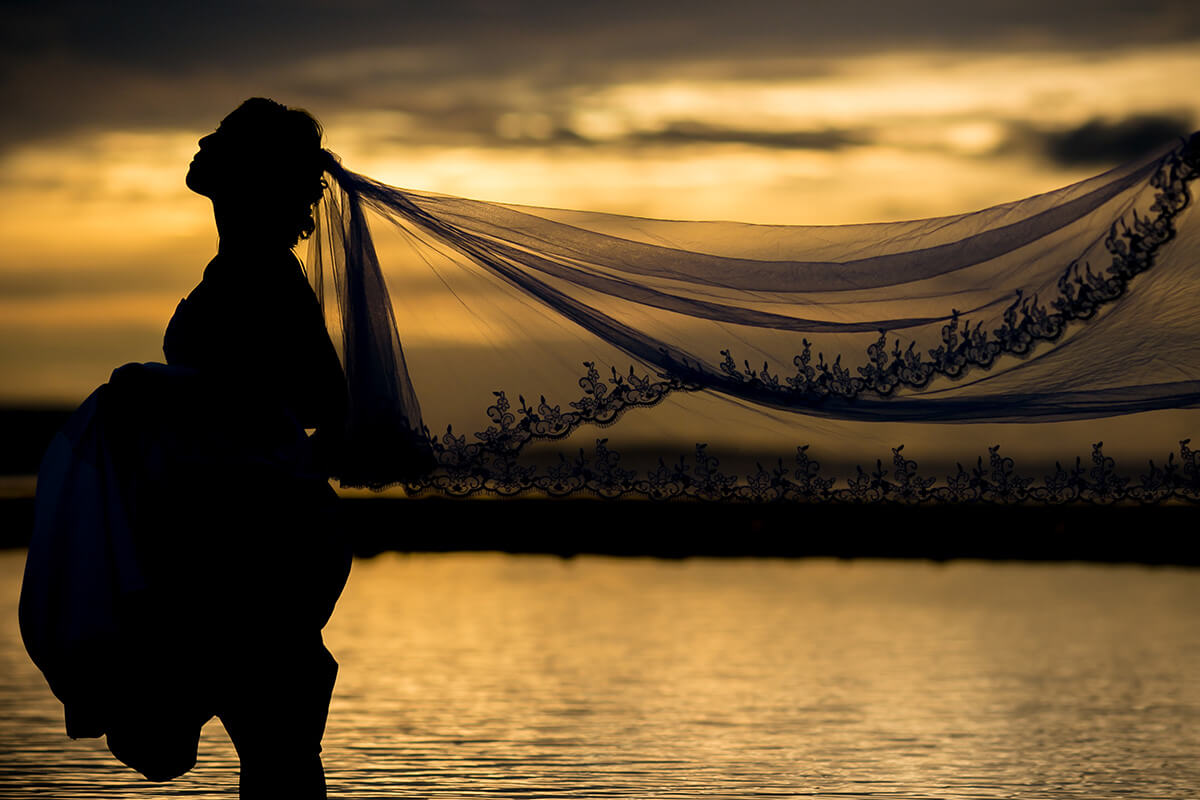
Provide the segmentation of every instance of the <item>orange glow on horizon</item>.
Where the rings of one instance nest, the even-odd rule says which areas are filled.
[[[438,141],[403,110],[367,109],[324,117],[328,143],[349,168],[398,186],[497,201],[677,219],[721,219],[790,224],[825,224],[920,218],[973,210],[1049,190],[1103,170],[1102,166],[1058,166],[1028,151],[1003,149],[1012,123],[1049,126],[1150,111],[1179,111],[1200,120],[1200,102],[1160,76],[1200,73],[1200,52],[1188,46],[1097,53],[1090,59],[1034,52],[980,54],[898,52],[846,59],[822,74],[791,79],[728,79],[714,68],[574,92],[566,109],[535,107],[515,89],[507,110],[474,140]],[[22,365],[59,357],[50,329],[69,330],[81,337],[119,330],[144,330],[138,352],[156,351],[175,302],[193,286],[217,246],[210,205],[183,186],[183,177],[202,131],[128,129],[58,138],[24,145],[0,158],[0,202],[17,212],[0,218],[0,333],[6,341],[0,402],[47,395],[44,379]],[[446,349],[495,345],[499,332],[478,322],[405,245],[380,238],[380,253],[388,272],[407,347]],[[824,149],[769,146],[738,139],[738,131],[819,131],[826,125],[871,135]],[[729,141],[677,141],[652,138],[682,120],[719,129]],[[67,403],[90,391],[91,371],[74,383],[68,375],[52,381]],[[485,284],[476,282],[474,301],[487,302]],[[333,58],[322,69],[349,69]],[[577,136],[557,139],[560,127]]]

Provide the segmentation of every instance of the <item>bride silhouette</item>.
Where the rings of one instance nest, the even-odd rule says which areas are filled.
[[[246,101],[205,138],[187,176],[188,187],[211,199],[221,243],[199,286],[179,305],[163,339],[167,364],[128,364],[88,398],[53,442],[39,470],[36,523],[22,588],[21,623],[27,649],[64,705],[70,736],[105,736],[114,755],[152,779],[170,779],[193,766],[200,726],[220,716],[240,754],[242,796],[323,797],[320,743],[336,668],[320,637],[349,572],[327,479],[374,488],[397,483],[451,494],[589,491],[602,496],[837,499],[800,446],[794,474],[782,465],[738,487],[697,444],[697,467],[660,465],[639,476],[600,438],[594,451],[539,471],[516,460],[530,443],[562,440],[584,425],[609,426],[628,410],[656,405],[666,396],[707,390],[735,399],[719,423],[730,432],[762,412],[851,423],[1063,422],[1200,406],[1200,331],[1191,279],[1200,245],[1190,214],[1192,182],[1200,175],[1200,134],[1071,186],[983,210],[936,219],[844,226],[788,226],[662,220],[494,203],[392,187],[346,169],[321,144],[321,127],[307,114],[261,98]],[[581,380],[561,358],[500,360],[504,372],[536,370],[584,390],[578,402],[512,403],[497,391],[486,431],[432,438],[424,427],[366,216],[368,210],[489,279],[490,289],[533,300],[622,357],[631,356],[658,374],[656,380],[588,360]],[[947,487],[932,492],[897,448],[893,484],[882,466],[838,495],[853,502],[967,497]],[[975,480],[976,496],[1060,502],[1073,477],[1049,479],[1040,494],[1006,478],[1004,460],[991,451],[998,473]],[[341,358],[326,332],[324,275],[333,277]],[[307,276],[290,248],[311,233]],[[1183,476],[1194,481],[1193,456],[1185,449]],[[1094,474],[1111,497],[1102,459]],[[443,396],[460,389],[443,378]]]
[[[329,154],[321,146],[322,128],[309,114],[258,97],[244,102],[203,139],[185,179],[189,189],[211,199],[220,243],[198,286],[177,306],[162,343],[167,364],[127,364],[83,404],[49,450],[40,471],[37,522],[21,603],[22,630],[28,649],[64,705],[69,736],[106,736],[111,753],[152,780],[174,779],[194,766],[200,729],[214,715],[221,719],[239,754],[241,797],[325,797],[320,747],[337,666],[320,637],[349,573],[349,555],[338,534],[333,493],[327,482],[348,408],[346,381],[320,306],[291,247],[314,229],[313,208],[322,195]]]

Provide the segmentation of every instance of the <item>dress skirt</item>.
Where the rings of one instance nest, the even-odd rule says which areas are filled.
[[[320,637],[349,573],[350,557],[336,515],[336,497],[314,462],[306,433],[284,410],[251,400],[235,386],[212,380],[194,369],[158,364],[129,364],[119,369],[81,405],[50,444],[39,471],[35,523],[21,592],[20,625],[26,649],[64,706],[67,734],[74,738],[106,735],[113,754],[151,779],[162,780],[182,774],[194,764],[200,728],[214,715],[221,715],[240,750],[270,754],[271,736],[304,740],[283,749],[317,752],[337,666]]]

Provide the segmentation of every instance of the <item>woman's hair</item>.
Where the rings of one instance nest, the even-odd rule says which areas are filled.
[[[311,234],[315,227],[313,209],[327,187],[323,177],[332,156],[321,147],[323,131],[318,121],[304,110],[285,106],[270,99],[255,97],[245,101],[222,122],[222,130],[239,141],[243,163],[239,165],[256,194],[261,194],[261,208],[266,215],[264,223],[276,229],[290,247]]]

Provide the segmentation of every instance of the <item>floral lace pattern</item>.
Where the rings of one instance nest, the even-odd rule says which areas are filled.
[[[1113,223],[1104,243],[1112,263],[1099,275],[1088,262],[1071,261],[1058,280],[1059,295],[1044,304],[1037,296],[1025,297],[1019,289],[1013,302],[1004,312],[1002,325],[991,332],[961,319],[957,309],[941,332],[942,345],[928,351],[929,361],[911,343],[904,350],[898,338],[889,351],[885,332],[867,349],[867,365],[858,367],[856,376],[841,364],[841,355],[829,364],[820,352],[815,366],[812,362],[811,342],[803,339],[803,351],[792,360],[797,373],[787,377],[770,373],[768,364],[755,371],[747,360],[740,369],[730,349],[721,351],[724,381],[802,402],[819,403],[831,397],[851,399],[865,393],[887,397],[898,387],[924,388],[935,375],[959,379],[972,368],[989,369],[1001,355],[1025,356],[1041,341],[1057,340],[1071,321],[1092,319],[1100,307],[1122,297],[1133,277],[1153,266],[1156,251],[1175,236],[1174,220],[1191,202],[1187,184],[1200,174],[1200,150],[1188,146],[1170,154],[1151,178],[1150,185],[1157,190],[1148,215],[1142,216],[1135,209]]]
[[[575,459],[560,455],[560,463],[541,470],[508,460],[455,466],[407,488],[413,494],[433,492],[462,497],[486,492],[507,496],[533,492],[553,497],[587,494],[607,498],[691,499],[709,501],[874,503],[887,502],[906,504],[928,503],[1043,504],[1132,502],[1150,504],[1173,500],[1200,502],[1200,451],[1189,448],[1190,439],[1179,442],[1179,458],[1172,452],[1161,466],[1152,461],[1136,480],[1120,473],[1113,458],[1103,455],[1103,442],[1094,443],[1089,462],[1077,457],[1072,465],[1056,464],[1054,473],[1038,479],[1017,473],[1013,459],[1000,455],[998,446],[989,447],[986,461],[981,455],[970,469],[958,464],[956,473],[939,482],[935,476],[921,476],[917,462],[904,456],[903,445],[893,448],[889,466],[881,458],[870,472],[858,466],[856,475],[844,481],[822,474],[820,463],[809,456],[807,444],[799,447],[791,464],[781,459],[768,469],[759,463],[755,472],[744,477],[720,471],[719,460],[707,452],[707,445],[697,445],[691,462],[683,458],[670,465],[660,460],[658,466],[642,473],[620,467],[620,455],[607,447],[607,439],[600,438],[590,455],[581,448]]]
[[[1170,499],[1200,502],[1200,450],[1190,449],[1190,438],[1180,441],[1178,457],[1172,452],[1161,465],[1151,461],[1136,481],[1119,471],[1113,458],[1103,455],[1103,442],[1094,443],[1089,462],[1077,457],[1069,467],[1057,462],[1054,473],[1037,478],[1019,473],[1012,458],[1001,456],[999,446],[992,447],[969,468],[958,463],[956,474],[943,477],[921,474],[916,460],[906,457],[903,444],[893,449],[888,466],[881,458],[870,471],[856,466],[856,474],[839,484],[837,477],[825,474],[806,444],[798,447],[790,464],[782,459],[745,476],[724,472],[706,444],[697,444],[692,458],[668,464],[662,459],[645,473],[622,466],[620,453],[608,447],[608,438],[598,438],[590,454],[582,447],[574,458],[560,453],[558,463],[543,468],[517,463],[521,450],[534,440],[562,439],[585,423],[608,425],[629,408],[654,406],[672,392],[696,390],[695,386],[614,371],[606,383],[591,362],[586,376],[579,381],[586,394],[567,411],[542,399],[532,407],[521,397],[515,411],[504,392],[499,392],[487,415],[495,423],[469,441],[451,430],[430,440],[439,467],[423,480],[404,484],[410,494],[433,493],[462,497],[485,493],[507,496],[529,493],[558,497],[585,494],[607,498],[633,498],[768,502],[785,501],[856,503],[877,502],[918,503],[1111,503],[1121,501],[1156,504]]]

